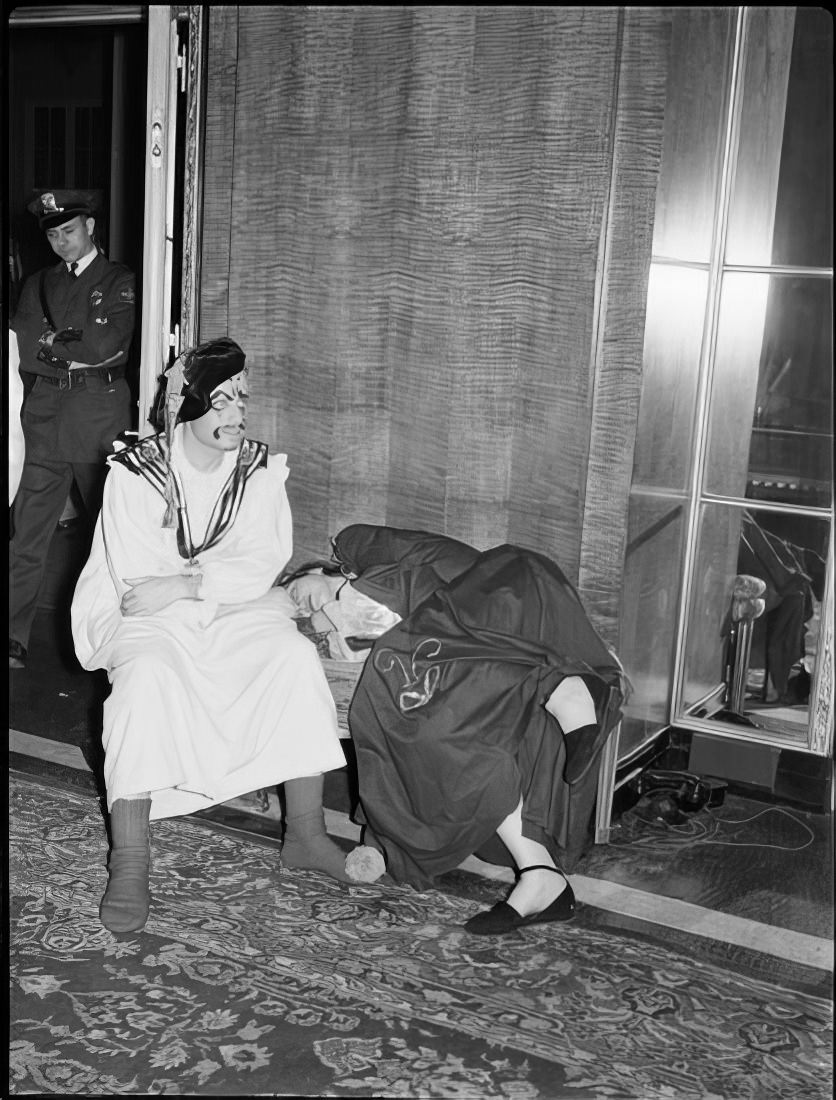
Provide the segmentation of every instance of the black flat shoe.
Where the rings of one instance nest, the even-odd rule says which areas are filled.
[[[479,935],[498,935],[505,934],[530,925],[569,920],[573,918],[575,913],[575,896],[567,879],[565,888],[557,898],[542,911],[523,917],[510,905],[504,901],[498,902],[490,909],[471,918],[465,923],[464,928],[468,932]],[[563,874],[558,869],[545,865],[533,865],[520,870],[520,876],[529,870],[542,869],[552,871],[557,874]]]

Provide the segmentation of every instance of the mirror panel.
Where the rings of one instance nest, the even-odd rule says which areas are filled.
[[[631,492],[620,654],[637,690],[625,709],[619,752],[623,761],[659,726],[661,697],[669,684],[669,723],[819,753],[831,751],[833,697],[832,579],[827,568],[833,497],[832,240],[832,22],[822,8],[679,9],[673,19],[671,70],[649,287],[643,380]]]
[[[786,504],[806,508],[829,508],[833,482],[833,409],[831,280],[733,272],[726,274],[723,283],[713,379],[705,489],[712,494]]]
[[[629,508],[619,654],[635,691],[624,707],[620,741],[620,753],[626,757],[666,723],[676,647],[677,617],[687,516],[687,491],[691,470],[701,341],[708,286],[707,271],[652,262],[648,290],[642,385]]]
[[[687,615],[684,671],[679,712],[695,717],[746,728],[758,735],[776,735],[786,742],[807,745],[811,689],[815,678],[825,593],[830,522],[825,518],[706,502],[701,507],[694,577]]]
[[[621,755],[626,756],[668,722],[669,696],[676,647],[677,617],[687,516],[687,503],[683,496],[646,494],[636,487],[631,492],[622,602],[621,629],[618,651],[634,691],[624,706],[620,742]]]
[[[833,186],[833,34],[831,14],[823,8],[762,7],[749,9],[746,64],[740,123],[740,140],[726,245],[726,263],[736,265],[790,265],[806,267],[831,267],[833,250],[832,198]]]

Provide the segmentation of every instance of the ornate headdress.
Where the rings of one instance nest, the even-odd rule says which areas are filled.
[[[156,429],[164,435],[168,469],[165,497],[167,504],[162,526],[173,529],[177,524],[177,497],[171,464],[171,452],[176,424],[200,419],[211,407],[211,395],[221,384],[244,370],[246,357],[239,345],[228,336],[219,339],[207,341],[185,352],[160,376],[158,394],[149,419]]]

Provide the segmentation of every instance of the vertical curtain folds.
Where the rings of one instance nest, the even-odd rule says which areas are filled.
[[[228,332],[244,346],[253,369],[252,433],[289,454],[298,558],[322,554],[330,536],[347,523],[366,522],[431,529],[482,547],[512,541],[556,557],[571,578],[579,577],[593,409],[602,237],[612,179],[615,67],[621,54],[619,8],[463,6],[351,7],[241,6],[210,9],[206,174],[204,247],[201,337]],[[655,130],[649,136],[638,204],[627,195],[618,209],[649,218],[644,194],[659,159]],[[643,304],[631,289],[619,322],[631,330],[640,356]],[[655,121],[665,93],[648,80],[659,100],[628,105]],[[656,65],[660,46],[649,34],[644,42]],[[629,270],[641,273],[650,252]],[[635,239],[645,249],[645,224]]]

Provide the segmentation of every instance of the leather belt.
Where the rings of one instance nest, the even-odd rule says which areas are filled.
[[[62,389],[71,389],[85,384],[85,379],[89,377],[95,377],[100,379],[104,382],[110,382],[124,377],[125,372],[124,367],[116,367],[112,368],[77,368],[67,372],[64,376],[57,377],[44,375],[39,375],[47,383]]]

